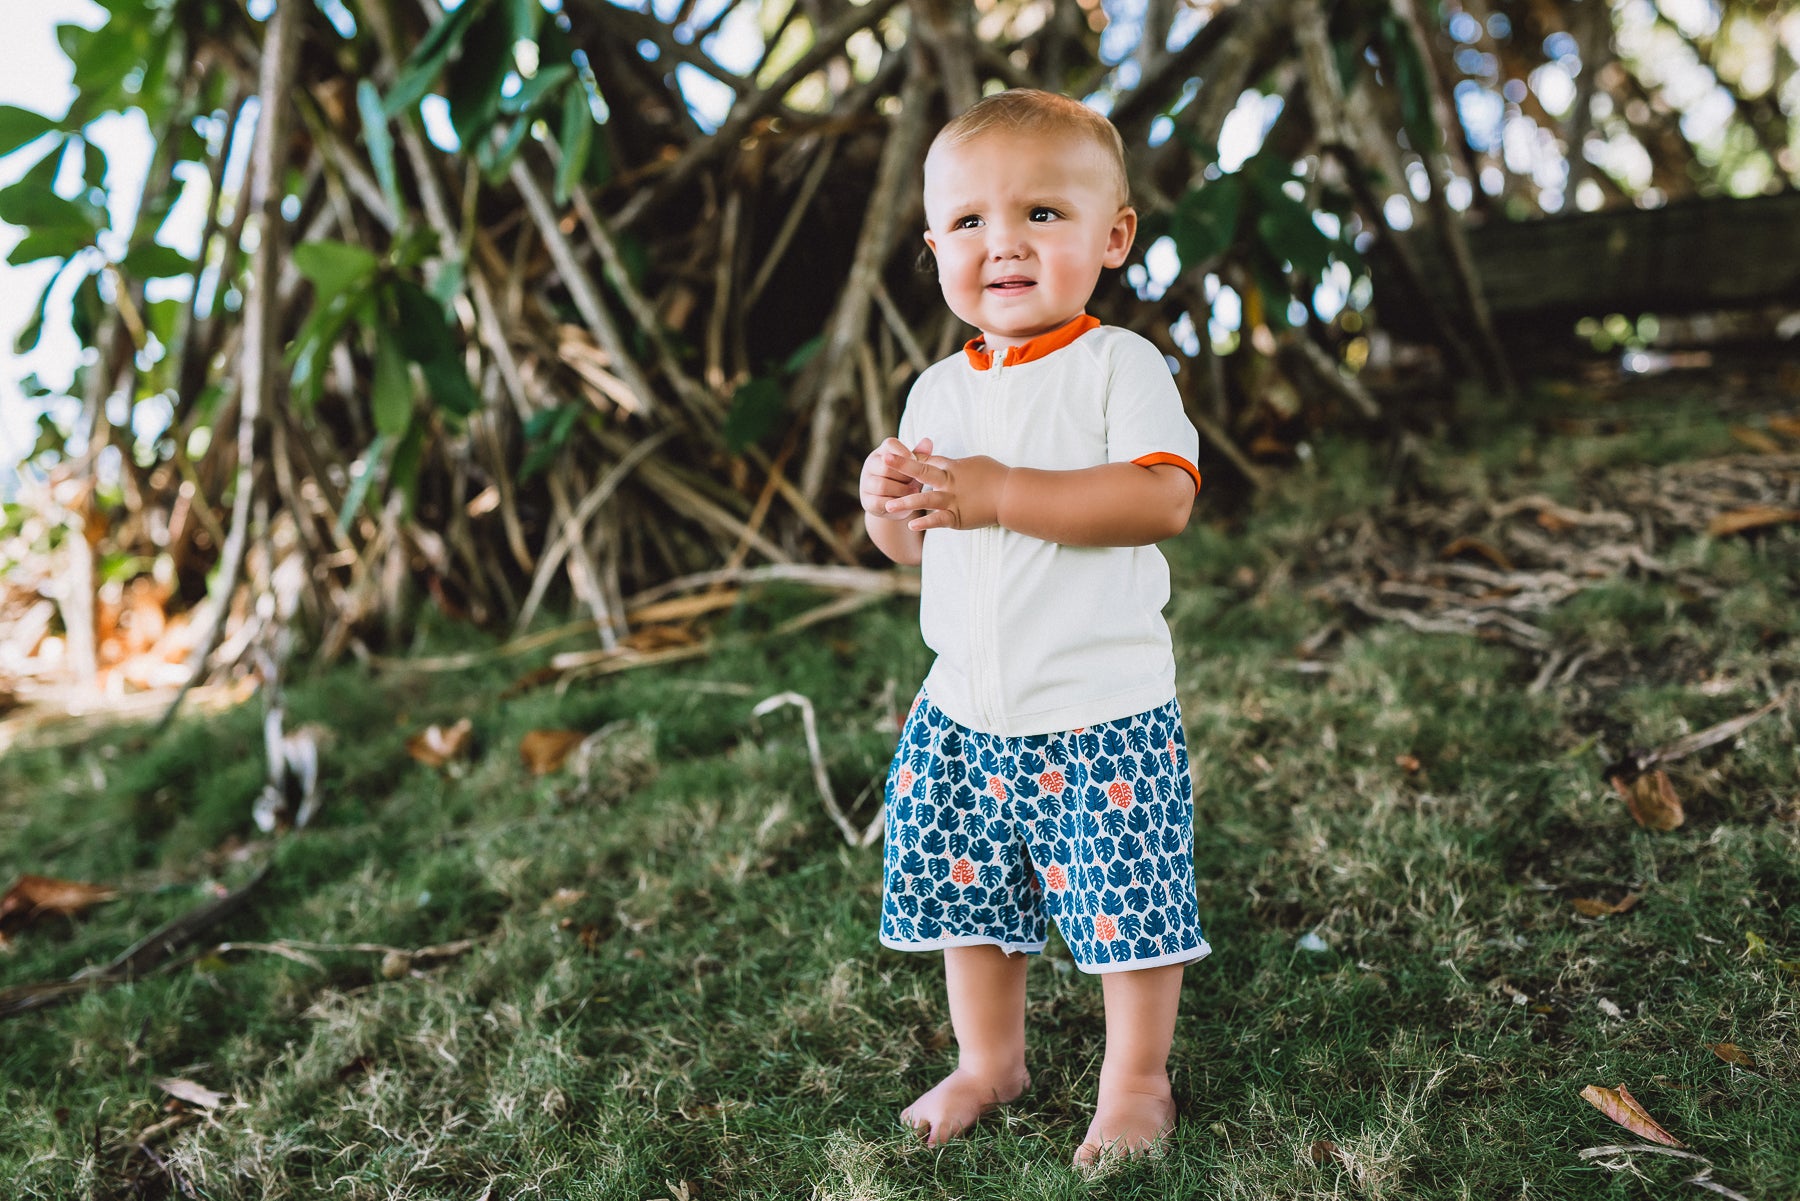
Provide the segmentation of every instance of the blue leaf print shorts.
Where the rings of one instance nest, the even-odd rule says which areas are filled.
[[[971,730],[949,719],[921,692],[908,719],[887,780],[884,886],[880,941],[890,948],[919,951],[978,944],[996,945],[1009,952],[1040,953],[1053,919],[1082,971],[1099,973],[1189,962],[1211,953],[1199,925],[1192,853],[1192,786],[1179,707],[1175,701],[1135,716],[1059,733],[1010,738]]]

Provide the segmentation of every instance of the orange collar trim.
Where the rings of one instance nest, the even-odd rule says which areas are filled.
[[[1000,350],[1001,362],[1006,366],[1016,366],[1043,358],[1073,342],[1086,333],[1102,324],[1098,318],[1082,313],[1063,326],[1018,345]],[[994,364],[994,354],[985,348],[983,337],[979,336],[965,344],[964,352],[971,366],[980,371],[991,369]]]

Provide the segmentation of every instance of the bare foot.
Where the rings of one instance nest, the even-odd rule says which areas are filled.
[[[928,1146],[937,1146],[959,1136],[975,1124],[982,1114],[998,1105],[1014,1100],[1030,1085],[1029,1076],[1021,1065],[1015,1070],[990,1076],[959,1067],[901,1112],[900,1121],[924,1137]]]
[[[1161,1139],[1173,1131],[1176,1117],[1175,1107],[1167,1077],[1115,1082],[1102,1080],[1094,1118],[1072,1163],[1079,1171],[1098,1167],[1103,1157],[1129,1157],[1153,1150]]]

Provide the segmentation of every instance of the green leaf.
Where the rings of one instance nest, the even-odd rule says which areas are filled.
[[[762,377],[751,380],[740,386],[734,395],[721,432],[722,439],[729,453],[739,454],[779,429],[787,418],[786,394],[780,383],[773,378]]]
[[[403,434],[411,423],[413,404],[412,383],[406,359],[395,338],[384,329],[378,331],[371,394],[376,429],[382,434],[397,436]]]
[[[393,331],[405,356],[420,365],[433,403],[440,409],[457,416],[465,416],[480,409],[480,400],[470,383],[463,365],[460,346],[444,315],[444,311],[417,283],[404,279],[394,279],[390,294],[399,319]]]
[[[374,254],[363,248],[332,240],[319,240],[299,244],[292,250],[292,259],[297,269],[313,283],[322,302],[349,290],[367,288],[379,265],[379,261]]]
[[[558,145],[560,154],[555,180],[555,195],[558,205],[566,204],[585,172],[593,140],[593,120],[584,85],[577,81],[564,93]]]
[[[356,472],[346,493],[338,518],[337,529],[340,534],[347,533],[355,513],[362,507],[375,477],[379,471],[381,459],[388,441],[387,435],[378,433],[360,459],[360,469]]]
[[[794,350],[783,364],[781,369],[784,374],[791,376],[800,372],[817,354],[824,347],[826,336],[822,333],[810,339]]]
[[[51,118],[33,111],[10,105],[0,105],[0,158],[6,157],[36,139],[58,128],[58,123]]]
[[[577,421],[586,407],[578,402],[535,414],[525,423],[524,434],[532,448],[519,468],[519,482],[525,483],[545,469],[567,443]]]
[[[88,275],[75,290],[71,311],[71,327],[79,343],[85,346],[93,345],[100,326],[105,317],[108,307],[100,295],[98,272]],[[77,390],[72,388],[70,392],[78,394]]]
[[[1432,115],[1432,103],[1430,82],[1416,45],[1404,24],[1390,14],[1379,23],[1380,35],[1387,46],[1395,77],[1394,82],[1401,108],[1402,122],[1415,153],[1428,154],[1441,149],[1441,134]]]
[[[1267,249],[1276,260],[1287,260],[1300,275],[1316,280],[1321,277],[1328,267],[1335,245],[1314,223],[1308,208],[1282,194],[1279,203],[1267,204],[1257,221],[1257,231]]]
[[[395,452],[389,468],[389,488],[397,491],[403,496],[403,520],[411,520],[416,503],[418,479],[427,427],[422,423],[414,423],[407,430]]]
[[[509,115],[523,114],[531,111],[574,77],[574,68],[567,64],[558,64],[540,69],[536,75],[522,83],[520,90],[510,97],[501,97],[500,111]]]
[[[341,292],[335,295],[320,297],[288,349],[287,358],[292,368],[291,379],[295,401],[304,409],[316,403],[322,388],[323,374],[330,350],[341,338],[352,316],[356,313],[361,296]]]
[[[1243,187],[1239,175],[1227,175],[1184,194],[1177,203],[1170,224],[1170,233],[1184,269],[1195,269],[1225,253],[1236,238]]]
[[[487,9],[471,26],[461,45],[461,51],[446,71],[445,84],[452,126],[462,146],[478,145],[486,139],[490,128],[499,112],[502,85],[513,65],[512,16],[505,5],[489,5]]]
[[[383,106],[385,113],[391,117],[412,109],[432,87],[450,54],[457,46],[476,15],[485,6],[481,0],[467,0],[433,28],[415,50],[385,99]]]
[[[489,182],[497,185],[503,182],[529,131],[531,120],[527,118],[518,118],[511,122],[504,137],[497,141],[490,137],[483,137],[476,148],[477,163]]]
[[[93,244],[94,234],[89,231],[64,227],[54,227],[46,230],[29,232],[12,250],[6,260],[9,265],[17,266],[46,259],[68,259]]]
[[[397,218],[404,215],[405,207],[401,197],[396,170],[393,140],[388,125],[388,115],[383,109],[378,90],[369,79],[359,81],[357,92],[358,109],[363,125],[364,140],[381,190],[390,210]]]
[[[176,249],[152,242],[132,246],[119,265],[126,274],[138,279],[170,278],[188,275],[196,271],[194,262]]]
[[[23,179],[0,191],[0,220],[12,225],[44,230],[67,229],[85,231],[91,238],[103,226],[95,222],[92,208],[77,201],[62,197],[28,179]]]
[[[46,283],[35,306],[31,317],[17,335],[15,342],[15,350],[20,356],[29,353],[38,343],[41,338],[50,296],[57,279],[60,274],[60,269]]]

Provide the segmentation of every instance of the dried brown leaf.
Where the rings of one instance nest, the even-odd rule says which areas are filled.
[[[1485,540],[1469,536],[1463,536],[1453,540],[1440,550],[1438,558],[1446,560],[1454,558],[1465,553],[1472,553],[1486,560],[1502,571],[1514,571],[1514,564],[1505,553]]]
[[[1771,430],[1792,438],[1800,438],[1800,416],[1775,415],[1768,418],[1768,424]]]
[[[1633,818],[1641,827],[1660,831],[1672,830],[1684,824],[1685,816],[1681,802],[1675,792],[1666,772],[1656,769],[1631,778],[1616,775],[1613,780],[1614,785],[1626,802]]]
[[[1732,426],[1729,431],[1732,437],[1741,444],[1760,453],[1769,454],[1784,454],[1784,448],[1779,442],[1761,430],[1743,426]]]
[[[523,736],[520,743],[520,758],[533,775],[543,775],[560,769],[569,756],[586,737],[586,733],[570,730],[533,730]]]
[[[207,1109],[217,1109],[231,1094],[214,1091],[194,1082],[177,1078],[159,1078],[152,1082],[169,1095],[187,1103]]]
[[[1641,1137],[1666,1146],[1682,1148],[1686,1145],[1663,1129],[1632,1096],[1622,1082],[1615,1090],[1591,1085],[1582,1090],[1581,1097],[1597,1108],[1610,1119]]]
[[[1416,774],[1422,770],[1423,764],[1417,757],[1409,753],[1404,753],[1397,756],[1394,763],[1409,774]]]
[[[117,898],[117,890],[110,887],[33,875],[21,875],[0,899],[0,938],[8,931],[15,931],[46,915],[74,916],[92,905]]]
[[[1717,514],[1708,523],[1708,534],[1714,537],[1723,537],[1780,524],[1800,521],[1800,510],[1784,508],[1762,504],[1755,504]]]
[[[1640,894],[1628,893],[1616,903],[1588,898],[1574,898],[1571,903],[1582,915],[1595,918],[1611,915],[1621,914],[1633,908],[1641,899]]]
[[[1740,1047],[1735,1044],[1727,1042],[1725,1043],[1708,1044],[1709,1049],[1719,1058],[1727,1062],[1746,1067],[1754,1067],[1754,1062],[1751,1056]]]
[[[1323,1166],[1329,1162],[1336,1161],[1345,1171],[1354,1171],[1354,1164],[1349,1152],[1331,1140],[1321,1139],[1313,1142],[1308,1149],[1308,1156],[1312,1163],[1318,1166]]]
[[[465,716],[449,727],[433,724],[407,741],[406,748],[411,757],[432,767],[440,767],[452,761],[467,757],[472,747],[472,721]]]

